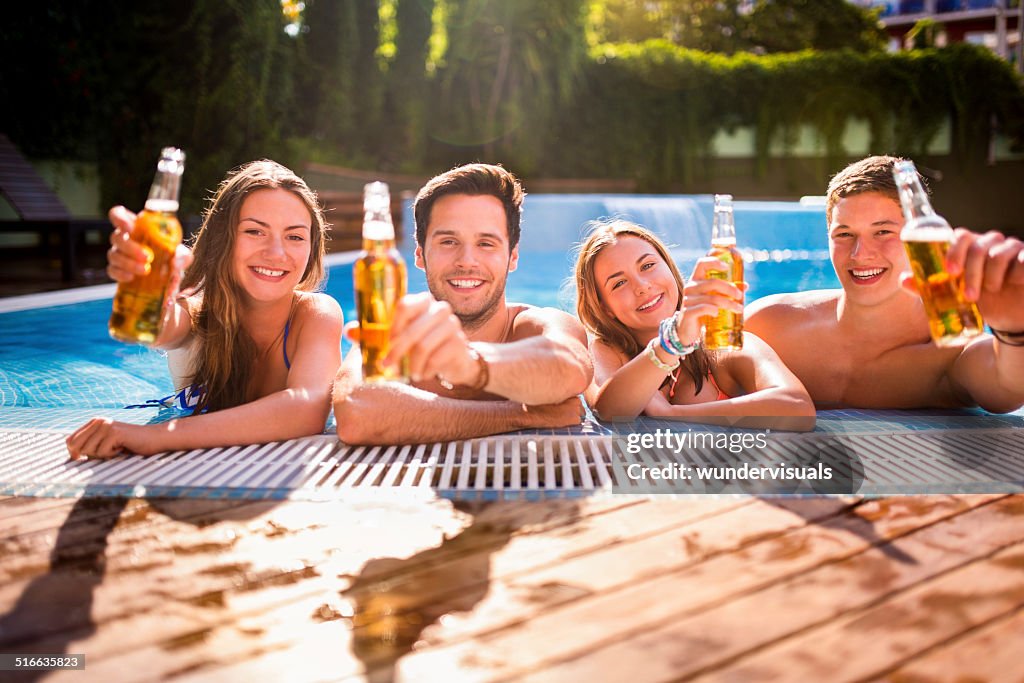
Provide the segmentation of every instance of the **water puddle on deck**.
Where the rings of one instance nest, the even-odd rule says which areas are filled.
[[[347,604],[325,604],[313,617],[318,620],[347,619],[352,627],[352,652],[364,663],[368,681],[393,681],[396,662],[402,657],[422,645],[424,631],[450,614],[471,612],[485,597],[491,589],[491,557],[506,547],[514,535],[528,529],[557,528],[579,518],[576,503],[562,501],[546,505],[532,505],[495,503],[463,506],[473,516],[471,524],[458,534],[447,538],[439,545],[404,559],[380,558],[369,561],[350,586],[339,595]]]

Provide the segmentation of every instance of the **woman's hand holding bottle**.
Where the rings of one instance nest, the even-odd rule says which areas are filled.
[[[740,287],[726,280],[707,278],[710,271],[719,271],[729,266],[720,260],[712,257],[702,257],[697,262],[691,277],[684,285],[682,308],[678,317],[676,331],[681,342],[688,345],[697,341],[701,335],[701,329],[707,320],[717,315],[720,309],[742,313],[745,283]]]
[[[107,273],[110,278],[118,282],[129,282],[139,275],[145,275],[149,270],[152,255],[146,247],[131,239],[131,235],[137,215],[123,206],[115,206],[107,213],[114,230],[110,237],[111,247],[107,252]],[[172,276],[172,292],[176,292],[182,275],[193,259],[192,250],[183,244],[179,244],[176,250],[174,261],[174,272]]]

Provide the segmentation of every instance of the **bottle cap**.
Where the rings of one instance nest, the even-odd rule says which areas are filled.
[[[159,172],[174,174],[179,176],[183,174],[186,154],[181,149],[174,147],[166,147],[161,150],[161,154],[157,166]]]

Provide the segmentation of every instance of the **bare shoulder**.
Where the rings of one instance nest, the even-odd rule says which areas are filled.
[[[322,324],[336,324],[340,330],[343,321],[343,313],[339,303],[334,298],[327,294],[319,292],[297,292],[296,307],[296,318],[304,321],[317,321]]]
[[[585,343],[586,334],[580,322],[573,316],[561,310],[548,307],[537,307],[524,304],[508,304],[513,317],[512,339],[522,339],[532,336],[565,334]]]
[[[588,335],[588,347],[596,362],[608,366],[616,368],[626,364],[631,359],[623,352],[604,341],[590,335]]]
[[[765,331],[780,325],[788,326],[804,322],[811,322],[825,315],[833,315],[842,290],[829,289],[775,294],[760,298],[747,306],[744,313],[745,323],[753,332]]]
[[[837,289],[824,289],[799,292],[780,293],[762,297],[746,306],[745,317],[749,318],[754,315],[763,314],[774,315],[799,314],[827,307],[834,307],[840,296],[841,290]]]

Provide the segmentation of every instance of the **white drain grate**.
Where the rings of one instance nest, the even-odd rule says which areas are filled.
[[[712,492],[774,492],[770,490],[657,482],[641,486],[626,476],[626,464],[636,461],[652,467],[666,464],[728,466],[745,462],[759,467],[807,465],[826,460],[844,482],[856,482],[852,490],[803,487],[802,493],[826,492],[866,494],[1024,492],[1024,429],[964,429],[882,434],[775,434],[764,449],[733,458],[705,448],[674,452],[650,450],[633,457],[626,454],[623,441],[610,436],[550,435],[511,435],[465,441],[408,446],[350,447],[327,435],[271,444],[169,453],[151,457],[125,457],[102,461],[67,461],[63,433],[21,430],[0,430],[0,494],[49,497],[114,496],[270,499],[340,499],[358,492],[422,492],[456,498],[485,499],[525,499],[590,495],[596,492],[694,494]]]
[[[563,496],[584,495],[611,486],[611,438],[594,436],[508,436],[466,441],[408,446],[346,446],[331,436],[317,436],[281,443],[169,453],[151,457],[127,457],[101,461],[68,462],[62,433],[4,431],[0,433],[0,494],[55,497],[88,496],[126,496],[277,499],[318,499],[344,497],[346,491],[374,489],[431,489],[452,497],[517,498],[543,497],[546,492]]]

